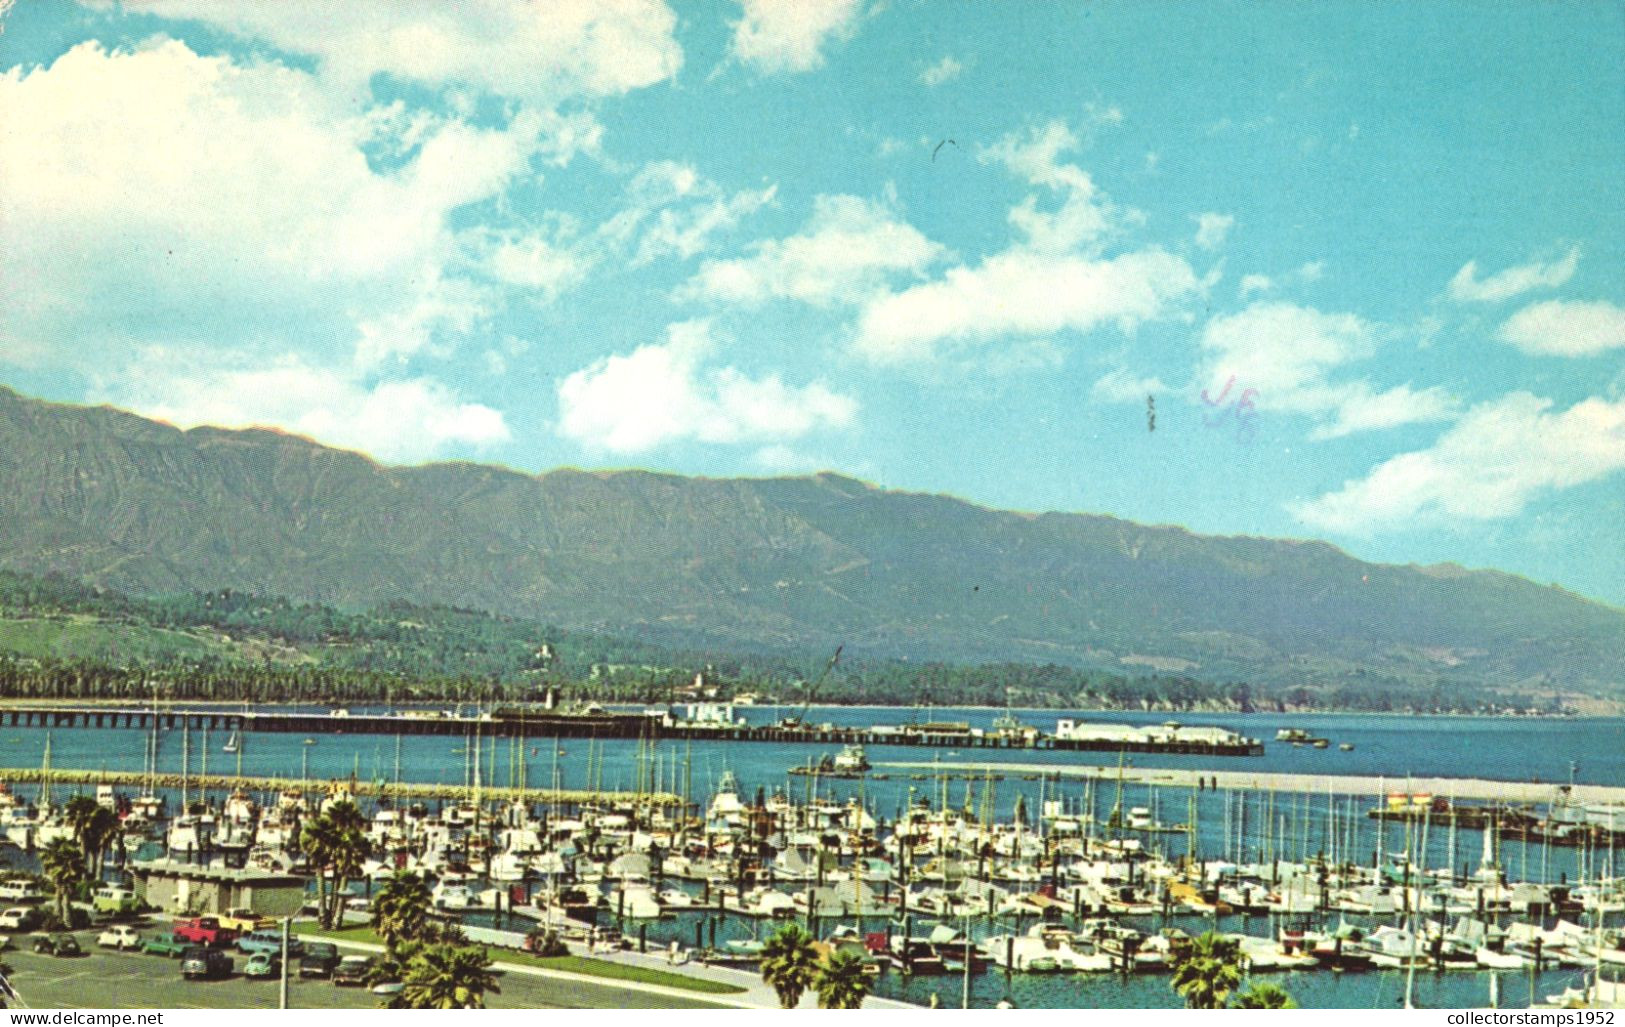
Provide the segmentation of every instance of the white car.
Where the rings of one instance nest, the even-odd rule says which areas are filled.
[[[98,946],[113,948],[121,950],[136,950],[142,945],[142,939],[134,928],[128,925],[114,925],[100,933],[97,938]]]
[[[29,907],[12,907],[0,912],[0,930],[27,931],[32,929],[36,924],[38,917],[37,911]]]

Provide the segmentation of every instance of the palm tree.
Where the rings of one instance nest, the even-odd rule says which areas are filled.
[[[387,949],[394,950],[400,942],[414,940],[421,936],[433,903],[431,891],[425,881],[415,872],[402,870],[395,873],[381,887],[372,902],[372,927],[383,940]]]
[[[353,802],[341,801],[320,812],[305,825],[300,836],[300,847],[307,857],[316,876],[320,922],[324,928],[331,928],[338,924],[346,887],[349,880],[357,875],[369,850],[369,845],[364,833],[365,819]],[[332,887],[329,893],[326,880],[331,875]]]
[[[321,925],[325,928],[332,928],[332,923],[328,913],[326,868],[330,866],[339,843],[337,834],[326,814],[318,814],[304,824],[299,837],[299,847],[306,857],[314,876],[317,889],[317,907]]]
[[[413,1009],[449,1009],[484,1008],[484,997],[487,992],[501,993],[491,969],[491,961],[485,949],[438,944],[426,947],[414,957],[408,966],[400,998],[402,1007]]]
[[[57,838],[40,851],[41,870],[52,885],[58,918],[65,927],[70,925],[69,900],[79,885],[88,878],[82,852],[69,838]]]
[[[77,842],[81,840],[85,826],[97,809],[101,808],[94,798],[83,794],[75,794],[64,804],[63,811],[66,822],[72,827],[74,840]]]
[[[1237,1008],[1248,1009],[1297,1009],[1298,1005],[1289,992],[1277,984],[1270,982],[1259,982],[1238,995],[1235,1004]]]
[[[1239,945],[1237,941],[1209,931],[1193,940],[1189,948],[1174,961],[1172,984],[1174,990],[1184,998],[1187,1009],[1217,1009],[1225,1007],[1230,995],[1241,982]]]
[[[775,991],[783,1008],[795,1008],[817,974],[818,963],[812,937],[795,923],[781,929],[764,944],[761,956],[761,976]]]
[[[79,829],[80,846],[87,859],[89,873],[93,880],[100,881],[106,853],[110,844],[116,841],[122,842],[121,824],[117,816],[111,809],[98,804]]]
[[[864,974],[863,960],[850,951],[841,951],[830,954],[819,964],[813,982],[813,987],[817,994],[819,1007],[826,1009],[859,1009],[870,990],[870,982]]]

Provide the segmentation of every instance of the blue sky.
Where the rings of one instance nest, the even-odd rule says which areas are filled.
[[[1099,512],[1207,532],[1326,538],[1369,560],[1495,566],[1625,606],[1625,202],[1625,6],[1618,3],[976,4],[859,0],[687,3],[494,0],[337,5],[171,0],[118,4],[23,0],[5,17],[0,59],[0,381],[52,400],[113,403],[180,424],[272,425],[399,463],[468,458],[528,469],[634,466],[717,476],[841,471],[890,487],[950,493],[996,507]]]

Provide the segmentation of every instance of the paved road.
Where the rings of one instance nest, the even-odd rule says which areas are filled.
[[[32,954],[30,937],[13,938],[14,949],[1,956],[12,968],[11,980],[28,1006],[41,1009],[277,1008],[278,981],[245,978],[239,973],[221,981],[186,981],[181,978],[177,959],[96,949],[93,932],[79,932],[76,936],[88,954],[74,959]],[[607,985],[555,980],[511,973],[500,975],[501,994],[486,997],[491,1008],[719,1008],[704,1000],[647,994]],[[290,1006],[305,1008],[373,1008],[378,1000],[363,988],[339,988],[326,981],[290,979]],[[233,952],[234,963],[240,968],[247,956]]]

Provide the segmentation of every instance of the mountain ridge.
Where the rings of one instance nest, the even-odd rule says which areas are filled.
[[[1615,693],[1625,690],[1625,610],[1495,569],[1365,563],[1323,540],[1201,535],[1176,525],[1144,525],[1108,515],[997,510],[944,494],[888,490],[832,470],[802,477],[708,478],[641,470],[559,468],[540,474],[460,460],[400,467],[273,429],[177,428],[115,408],[45,403],[0,385],[0,470],[12,485],[0,499],[0,570],[63,574],[140,595],[226,587],[357,609],[395,600],[445,604],[531,618],[578,630],[630,634],[658,644],[771,651],[840,645],[875,657],[973,662],[1008,659],[1107,667],[1169,666],[1202,677],[1324,684],[1376,675]]]

